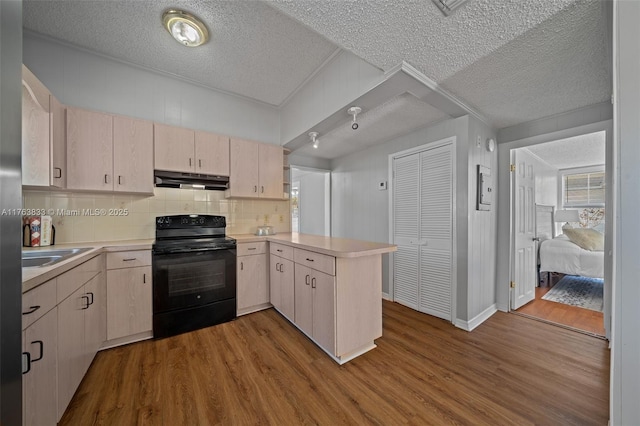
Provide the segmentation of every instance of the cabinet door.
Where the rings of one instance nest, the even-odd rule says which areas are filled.
[[[286,316],[289,320],[294,321],[295,317],[295,298],[294,269],[294,264],[292,261],[285,259],[281,259],[280,273],[281,279],[281,313]]]
[[[294,292],[295,318],[295,324],[309,335],[313,336],[313,294],[311,284],[313,271],[309,268],[303,265],[295,264],[295,272],[294,276],[295,288]]]
[[[23,352],[30,352],[30,370],[22,376],[23,388],[23,425],[32,425],[36,426],[55,425],[58,419],[57,390],[56,378],[58,345],[57,338],[58,333],[57,326],[57,309],[56,307],[26,329],[23,335]]]
[[[23,83],[22,90],[22,185],[50,186],[50,123],[49,104],[44,105],[40,105],[28,88]]]
[[[282,284],[281,273],[279,272],[280,266],[282,263],[283,259],[274,255],[270,255],[269,266],[270,288],[270,302],[278,311],[282,312]]]
[[[237,258],[237,309],[239,314],[244,313],[241,311],[257,306],[269,303],[270,295],[269,290],[267,254],[257,254],[259,255],[243,256]]]
[[[85,340],[84,312],[87,308],[89,300],[84,293],[84,287],[81,287],[58,305],[58,412],[57,421],[61,418],[83,376],[86,371]]]
[[[230,142],[230,187],[229,192],[232,197],[251,197],[256,198],[259,196],[258,147],[258,142],[232,138]]]
[[[113,157],[114,191],[153,193],[154,184],[153,171],[153,123],[149,121],[139,120],[121,116],[113,116]]]
[[[336,325],[335,300],[335,277],[318,271],[314,271],[311,284],[313,292],[313,331],[312,336],[317,343],[331,353],[335,355],[336,345],[336,333],[335,329]]]
[[[152,272],[150,266],[111,270],[107,271],[107,340],[110,340],[152,330]]]
[[[230,160],[229,145],[229,137],[201,131],[195,131],[195,156],[196,160],[195,167],[197,173],[224,176],[229,176],[229,164]]]
[[[89,367],[95,355],[106,338],[106,297],[105,274],[101,272],[84,285],[85,295],[89,295],[89,307],[84,311],[85,315],[85,366]]]
[[[259,144],[259,184],[260,182],[259,195],[262,198],[283,198],[283,150],[280,146],[265,144]]]
[[[67,161],[66,154],[66,108],[54,97],[50,95],[51,127],[51,159],[52,163],[51,180],[51,185],[60,188],[66,188]]]
[[[194,144],[194,132],[193,130],[154,123],[154,169],[161,170],[183,172],[193,172],[195,169]]]
[[[112,116],[107,114],[83,110],[69,107],[66,114],[67,122],[67,188],[72,189],[95,190],[113,190],[113,157]]]

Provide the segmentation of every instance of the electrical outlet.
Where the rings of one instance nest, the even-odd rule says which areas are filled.
[[[267,225],[269,221],[269,215],[265,214],[264,217],[264,224]]]

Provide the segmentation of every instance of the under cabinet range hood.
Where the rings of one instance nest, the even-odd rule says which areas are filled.
[[[229,188],[229,177],[225,176],[207,175],[203,174],[178,172],[155,170],[154,173],[155,187],[162,187],[196,189],[219,190],[225,190]]]

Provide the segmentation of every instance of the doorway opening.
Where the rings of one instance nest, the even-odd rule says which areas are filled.
[[[606,302],[605,265],[605,223],[607,174],[606,169],[606,131],[602,131],[511,150],[511,162],[513,166],[511,199],[512,211],[512,295],[510,303],[512,312],[601,337],[606,335],[604,319]],[[589,235],[594,244],[583,242],[584,235]]]
[[[292,232],[327,236],[331,236],[331,172],[327,170],[314,169],[295,166],[291,166],[291,220]]]

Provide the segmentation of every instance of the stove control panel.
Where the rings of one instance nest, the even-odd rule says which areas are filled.
[[[162,216],[156,217],[156,229],[180,229],[196,227],[221,228],[226,228],[226,219],[224,216],[204,215],[197,215],[180,215]]]

